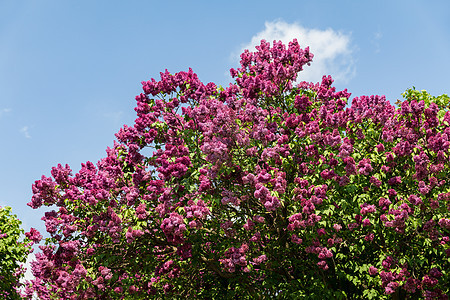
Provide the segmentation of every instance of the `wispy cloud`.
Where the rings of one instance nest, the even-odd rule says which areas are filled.
[[[240,50],[247,49],[254,51],[254,46],[259,45],[262,39],[271,42],[280,40],[286,44],[296,38],[302,48],[309,46],[311,52],[315,55],[311,66],[306,66],[299,76],[299,80],[311,81],[314,82],[320,81],[323,75],[331,75],[337,81],[345,83],[349,81],[355,74],[354,60],[352,55],[353,51],[350,38],[350,35],[330,29],[323,30],[306,28],[296,23],[288,23],[280,20],[272,22],[266,22],[264,30],[254,35],[249,43]]]
[[[29,127],[27,126],[25,126],[21,128],[20,131],[25,137],[26,138],[28,139],[32,137],[31,136],[29,133]]]
[[[2,108],[4,109],[0,109],[0,117],[4,116],[3,115],[8,113],[12,111],[10,108]]]
[[[382,31],[378,31],[374,33],[371,42],[374,46],[374,52],[376,53],[380,53],[381,51],[380,40],[382,39],[383,35],[381,32]]]

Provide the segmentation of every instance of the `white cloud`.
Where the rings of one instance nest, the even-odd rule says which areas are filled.
[[[376,53],[380,53],[381,51],[380,40],[382,39],[383,35],[381,32],[382,31],[379,31],[375,32],[371,41],[371,42],[374,46],[374,52]]]
[[[31,135],[29,133],[29,127],[27,126],[25,126],[21,128],[20,131],[25,137],[25,138],[29,138],[27,139],[31,138]]]
[[[10,108],[4,108],[0,110],[0,117],[3,115],[8,113],[12,111],[11,110]]]
[[[254,46],[259,45],[261,40],[264,39],[271,43],[275,40],[280,40],[286,44],[296,38],[302,48],[309,46],[314,56],[311,66],[305,66],[303,71],[299,73],[298,81],[309,81],[316,82],[321,81],[323,75],[331,75],[336,81],[346,83],[355,75],[355,69],[352,54],[352,48],[349,35],[329,29],[323,30],[306,28],[296,23],[289,24],[283,21],[265,22],[265,29],[252,37],[251,41],[242,48],[242,50],[247,49],[251,51],[255,51]]]

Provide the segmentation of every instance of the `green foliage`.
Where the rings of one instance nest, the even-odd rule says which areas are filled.
[[[25,262],[30,251],[29,241],[26,237],[22,240],[20,239],[24,232],[20,227],[21,221],[17,219],[16,215],[11,214],[11,207],[0,207],[0,299],[20,299],[19,295],[15,291],[14,287],[18,286],[20,278],[23,274],[20,270],[20,264]]]
[[[413,88],[407,89],[402,95],[406,101],[410,102],[413,100],[418,101],[416,102],[424,101],[425,105],[425,109],[429,107],[431,103],[434,103],[438,105],[440,111],[441,110],[447,111],[450,107],[450,98],[447,94],[443,94],[439,96],[433,96],[430,94],[425,90],[417,91],[414,86]]]

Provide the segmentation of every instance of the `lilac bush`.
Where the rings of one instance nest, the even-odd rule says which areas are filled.
[[[446,299],[449,292],[450,246],[450,186],[448,182],[450,121],[449,99],[446,95],[433,97],[424,91],[407,90],[397,108],[382,96],[364,96],[353,98],[349,107],[350,92],[335,90],[331,76],[324,76],[320,83],[296,82],[298,73],[312,61],[313,55],[294,40],[287,47],[280,42],[269,43],[262,41],[256,52],[243,51],[240,68],[230,70],[235,82],[226,87],[202,83],[194,72],[161,73],[161,79],[143,82],[143,93],[136,97],[137,118],[132,126],[124,125],[116,135],[118,141],[96,165],[88,161],[75,176],[68,165],[53,167],[50,177],[44,176],[33,185],[32,207],[54,207],[42,217],[50,237],[32,265],[35,279],[28,283],[25,294],[29,299],[34,292],[42,299],[217,298],[239,297],[243,299],[288,298],[335,299],[358,298],[376,299],[407,298]]]
[[[25,272],[23,264],[26,261],[28,254],[32,252],[32,246],[34,242],[39,242],[42,237],[36,229],[31,228],[30,232],[23,233],[24,231],[21,227],[21,221],[17,219],[17,216],[11,213],[11,207],[0,207],[0,299],[20,299],[18,291],[21,287],[21,281]],[[24,233],[26,237],[22,237]]]

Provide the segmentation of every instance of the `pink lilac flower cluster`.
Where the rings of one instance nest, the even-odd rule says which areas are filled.
[[[224,258],[223,258],[219,260],[220,262],[228,272],[233,273],[235,272],[237,267],[241,267],[243,269],[247,266],[248,262],[246,258],[246,252],[249,248],[247,244],[244,244],[240,246],[242,247],[236,248],[232,247],[227,250],[224,254]],[[265,260],[259,256],[256,260],[257,262],[261,263]]]
[[[25,236],[35,243],[39,243],[42,239],[43,238],[39,231],[34,228],[31,228],[30,231],[25,233]]]
[[[44,177],[34,183],[30,207],[57,206],[43,216],[51,244],[41,247],[33,266],[34,279],[28,283],[25,293],[29,299],[34,292],[43,299],[134,298],[152,296],[194,298],[199,295],[206,298],[220,298],[233,291],[249,299],[273,297],[286,290],[325,295],[327,288],[344,287],[347,297],[363,298],[363,286],[379,298],[406,293],[410,296],[441,297],[448,292],[449,245],[449,184],[445,179],[449,164],[450,114],[436,98],[417,97],[417,91],[409,90],[398,110],[383,96],[363,96],[355,98],[347,105],[350,95],[347,90],[337,91],[330,76],[323,76],[321,83],[295,82],[300,71],[312,61],[313,55],[294,40],[287,47],[280,42],[269,43],[262,41],[255,52],[245,51],[241,56],[241,68],[230,70],[235,82],[226,87],[202,83],[194,72],[161,73],[161,79],[142,82],[143,92],[135,98],[137,118],[132,126],[124,125],[116,135],[118,141],[96,165],[87,161],[74,176],[69,166],[58,165],[51,170],[51,177]],[[31,238],[39,241],[39,234],[30,233]],[[265,287],[264,292],[254,288],[257,284]]]

